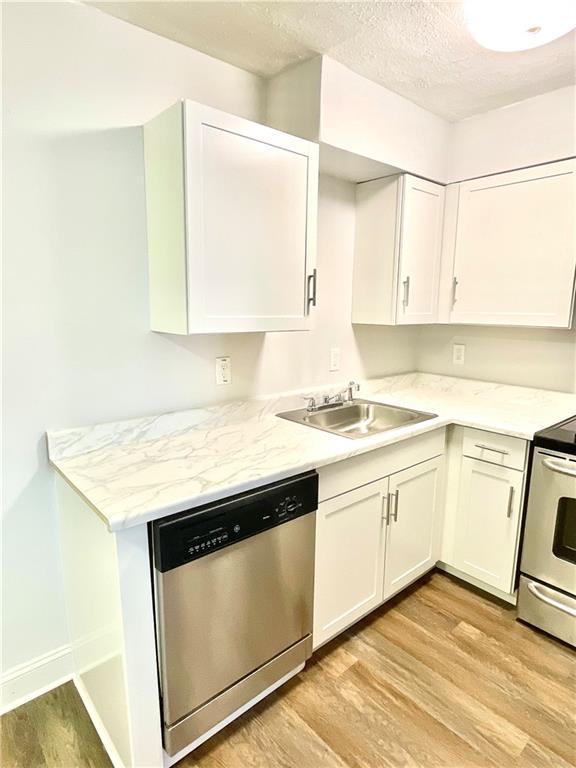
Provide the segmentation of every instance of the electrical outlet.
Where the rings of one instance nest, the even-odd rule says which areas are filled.
[[[215,371],[216,375],[216,383],[218,386],[225,385],[230,385],[232,381],[231,357],[218,357],[216,360],[216,367]]]
[[[466,346],[463,344],[453,344],[453,364],[458,365],[463,365],[465,361],[465,354]]]
[[[341,357],[340,348],[336,347],[332,347],[330,351],[329,369],[331,372],[340,370],[340,365]]]

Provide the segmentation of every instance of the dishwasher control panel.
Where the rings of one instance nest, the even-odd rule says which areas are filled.
[[[157,571],[164,572],[224,548],[250,536],[316,510],[318,502],[318,474],[314,471],[272,484],[213,503],[181,512],[150,524],[151,529],[154,565]]]

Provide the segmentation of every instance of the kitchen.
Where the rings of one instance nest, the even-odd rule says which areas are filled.
[[[574,490],[568,427],[534,440],[534,434],[576,415],[576,333],[574,329],[574,31],[529,51],[497,53],[481,47],[460,22],[460,4],[343,4],[175,3],[161,15],[155,4],[5,4],[3,7],[5,142],[4,454],[3,765],[248,765],[491,765],[572,764],[574,760],[573,706],[573,540]],[[558,508],[548,535],[555,538],[552,562],[568,574],[563,582],[531,562],[544,555],[529,543],[531,475]],[[218,548],[172,568],[163,563],[172,534],[201,507],[204,521],[231,514],[231,526],[208,527],[193,546]],[[185,599],[200,601],[189,624],[180,605],[172,632],[169,583],[188,566],[210,595],[207,611],[199,585]],[[275,521],[246,536],[240,514],[256,527],[258,503]],[[374,66],[357,51],[375,44],[383,57]],[[529,584],[529,612],[523,624],[515,618]],[[268,680],[267,661],[291,648]],[[537,631],[549,609],[563,620]],[[269,556],[285,549],[295,569]],[[373,676],[368,696],[360,684],[368,668]],[[432,651],[417,658],[417,641]]]

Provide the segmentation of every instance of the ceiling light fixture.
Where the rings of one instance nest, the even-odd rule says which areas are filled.
[[[543,45],[564,35],[576,27],[576,0],[464,0],[464,15],[471,34],[480,45],[491,50],[506,52],[525,50]]]

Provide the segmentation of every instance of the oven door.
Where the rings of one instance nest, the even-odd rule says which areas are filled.
[[[521,572],[571,594],[576,594],[576,457],[537,448],[534,455],[521,566]]]

